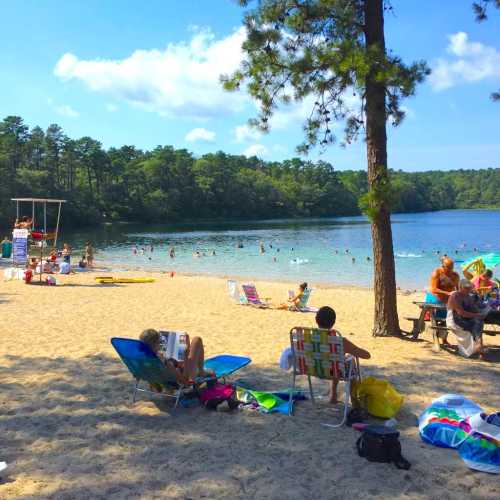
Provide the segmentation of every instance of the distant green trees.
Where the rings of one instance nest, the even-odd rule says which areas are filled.
[[[142,151],[132,146],[104,149],[101,143],[89,137],[74,140],[66,136],[58,125],[51,125],[45,131],[38,127],[29,128],[20,117],[8,116],[0,124],[0,224],[10,225],[15,214],[11,197],[30,196],[66,198],[68,202],[63,212],[65,227],[87,225],[107,221],[120,220],[150,222],[166,222],[202,218],[263,218],[309,216],[331,216],[359,214],[358,199],[367,191],[367,180],[365,171],[336,171],[331,164],[322,161],[315,163],[296,158],[279,162],[264,162],[256,157],[250,158],[218,152],[196,157],[189,151],[168,146],[158,147],[151,151]],[[405,212],[459,208],[500,207],[500,168],[483,170],[432,171],[411,173],[399,171],[390,171],[392,183],[396,193],[394,211]]]

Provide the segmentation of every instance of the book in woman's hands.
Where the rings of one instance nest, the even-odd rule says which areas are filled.
[[[161,349],[165,358],[167,359],[172,358],[178,361],[184,361],[188,344],[187,333],[181,332],[159,330]]]

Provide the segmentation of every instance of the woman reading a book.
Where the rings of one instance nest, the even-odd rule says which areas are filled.
[[[176,374],[178,382],[186,385],[193,382],[197,377],[210,376],[214,373],[208,372],[204,369],[204,347],[201,337],[194,337],[191,341],[185,333],[186,347],[185,352],[179,356],[179,360],[172,357],[167,357],[163,345],[161,333],[153,329],[147,329],[141,333],[140,340],[147,344],[151,349],[168,368]]]

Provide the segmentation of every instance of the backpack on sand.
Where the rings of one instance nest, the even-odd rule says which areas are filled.
[[[363,431],[356,444],[358,455],[365,458],[369,461],[387,463],[394,463],[398,469],[403,469],[408,470],[412,465],[401,455],[401,445],[399,439],[399,432],[383,426],[375,425],[368,425]]]
[[[216,383],[202,392],[200,395],[200,400],[205,407],[206,408],[212,410],[216,410],[218,405],[226,401],[230,410],[237,408],[239,403],[236,399],[236,392],[233,385]]]

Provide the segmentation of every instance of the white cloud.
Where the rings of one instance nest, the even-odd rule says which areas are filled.
[[[240,143],[244,142],[248,140],[257,140],[261,137],[262,133],[258,130],[245,124],[235,127],[234,132],[236,138],[236,142]]]
[[[491,77],[500,77],[500,53],[494,47],[488,46],[478,42],[470,42],[466,32],[459,32],[448,36],[449,42],[447,51],[452,57],[448,59],[439,58],[435,63],[430,78],[430,82],[433,88],[437,91],[443,90],[464,82],[476,82]]]
[[[111,113],[118,111],[118,106],[112,103],[108,103],[106,106],[106,110]]]
[[[315,96],[308,96],[302,100],[302,101],[285,105],[281,105],[271,118],[269,123],[271,129],[284,129],[293,124],[299,123],[300,127],[310,115],[314,106]]]
[[[68,117],[71,118],[76,118],[80,116],[80,113],[70,106],[68,105],[61,105],[55,107],[56,112],[62,116]]]
[[[171,43],[164,49],[137,50],[124,59],[108,60],[104,59],[82,60],[72,53],[66,53],[58,60],[53,72],[63,81],[78,80],[84,83],[90,90],[108,95],[118,100],[123,100],[149,111],[168,116],[178,116],[205,119],[219,114],[240,111],[249,100],[245,93],[228,93],[223,90],[219,80],[221,74],[230,73],[238,68],[243,58],[241,47],[246,35],[243,27],[219,41],[209,30],[197,30],[188,42]]]
[[[259,144],[255,144],[250,146],[243,151],[243,155],[250,157],[255,156],[259,157],[263,157],[267,155],[268,153],[268,149],[263,145]]]
[[[214,141],[215,137],[215,132],[208,130],[204,128],[194,128],[185,136],[185,140],[189,142],[202,141],[206,142],[210,142]]]

